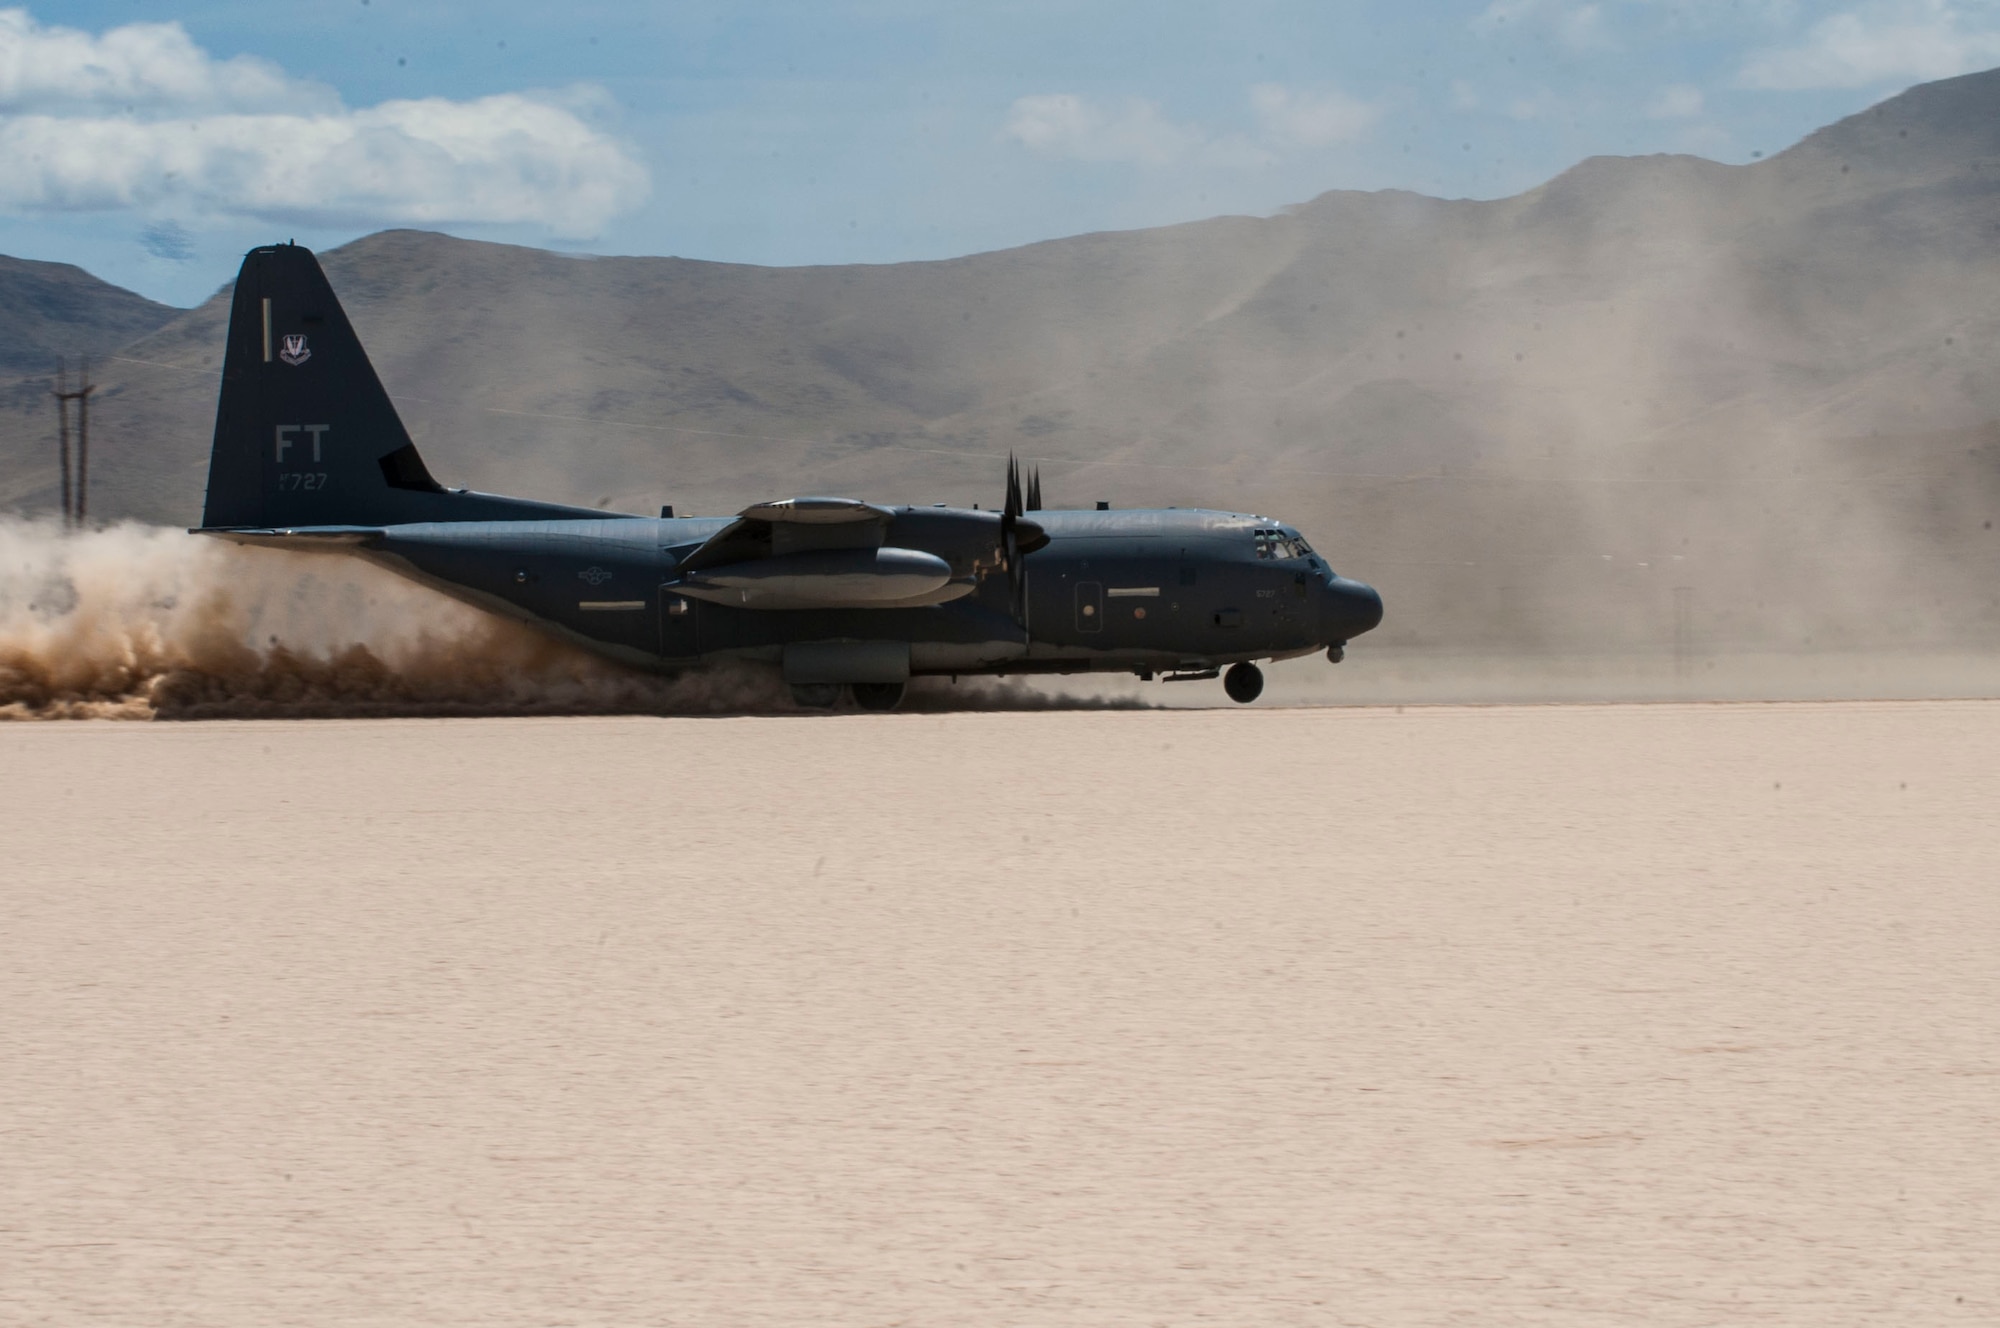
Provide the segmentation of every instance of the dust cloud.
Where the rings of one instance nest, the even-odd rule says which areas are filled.
[[[67,535],[46,523],[0,522],[0,718],[224,718],[481,714],[740,713],[790,708],[778,680],[750,670],[662,678],[626,670],[425,590],[357,560],[233,546],[166,528],[132,525]]]
[[[628,669],[429,591],[358,559],[239,547],[170,528],[133,524],[68,534],[49,522],[0,521],[0,719],[178,719],[638,714],[679,715],[790,713],[796,708],[775,669],[753,665],[717,666],[666,677]],[[1014,681],[919,679],[910,688],[908,708],[921,711],[1123,707],[1143,704],[1132,698],[1071,696]]]
[[[1112,709],[1129,710],[1162,708],[1144,699],[1133,695],[1072,693],[1013,678],[963,678],[917,677],[909,682],[901,709],[907,712],[1091,710]]]

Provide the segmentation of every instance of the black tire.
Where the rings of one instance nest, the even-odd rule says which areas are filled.
[[[790,688],[795,705],[805,709],[832,709],[839,703],[842,688],[837,684],[821,683],[817,684],[793,684]]]
[[[1234,701],[1240,704],[1248,704],[1256,700],[1263,690],[1264,680],[1261,671],[1253,664],[1246,662],[1233,665],[1225,674],[1223,680],[1226,693]]]
[[[856,706],[865,711],[887,712],[896,709],[904,698],[905,686],[901,683],[882,683],[878,684],[858,683],[851,686]]]

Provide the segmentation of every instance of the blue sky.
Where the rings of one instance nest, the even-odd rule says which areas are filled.
[[[1405,188],[1443,196],[1497,197],[1531,187],[1588,155],[1676,151],[1745,162],[1913,83],[2000,64],[2000,0],[1678,0],[1485,0],[1475,3],[1104,0],[920,3],[910,0],[821,0],[817,3],[486,3],[473,8],[377,0],[269,0],[182,4],[112,0],[0,10],[0,253],[73,262],[160,300],[192,305],[229,277],[245,247],[285,236],[323,248],[392,224],[586,252],[664,254],[777,265],[939,258],[1070,234],[1276,209],[1332,189]]]

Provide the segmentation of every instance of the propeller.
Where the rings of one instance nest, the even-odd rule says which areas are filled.
[[[1007,472],[1005,499],[1001,517],[1001,534],[1003,565],[1008,575],[1010,609],[1016,622],[1021,624],[1025,618],[1025,572],[1020,545],[1020,520],[1023,509],[1023,498],[1018,463],[1010,453]]]
[[[1007,573],[1010,611],[1017,624],[1026,628],[1026,576],[1025,557],[1047,545],[1050,539],[1041,524],[1024,518],[1024,511],[1038,509],[1041,495],[1038,471],[1029,477],[1024,498],[1022,472],[1017,459],[1009,454],[1005,499],[1000,512],[1000,565]]]

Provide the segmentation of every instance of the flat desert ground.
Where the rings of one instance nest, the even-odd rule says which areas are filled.
[[[0,935],[0,1323],[225,1328],[307,1325],[1996,1324],[2000,1302],[2000,702],[1009,713],[784,718],[16,724],[0,728],[4,873]]]

